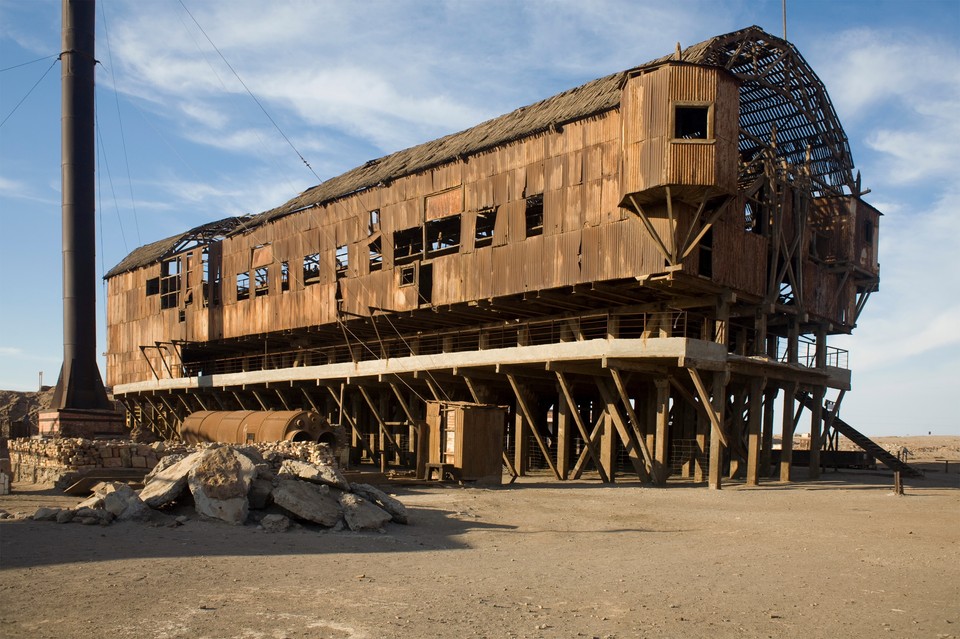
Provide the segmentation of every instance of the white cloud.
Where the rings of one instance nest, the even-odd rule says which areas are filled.
[[[871,179],[897,185],[913,185],[947,179],[955,182],[960,161],[960,146],[954,142],[960,138],[960,57],[954,44],[920,33],[858,28],[827,36],[813,51],[814,66],[827,85],[838,112],[852,138],[860,136],[866,146],[878,154]]]

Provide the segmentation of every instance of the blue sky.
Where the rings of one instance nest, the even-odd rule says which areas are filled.
[[[323,180],[368,160],[458,130],[606,74],[631,67],[715,35],[754,24],[781,35],[781,0],[644,2],[627,0],[403,2],[316,2],[284,0],[182,0],[198,22]],[[960,274],[955,237],[960,186],[960,0],[845,1],[791,0],[788,4],[788,35],[824,82],[849,137],[855,161],[872,193],[865,198],[885,213],[880,228],[881,291],[872,297],[853,336],[830,343],[850,350],[854,390],[844,399],[842,417],[868,434],[960,434],[960,423],[950,399],[960,378]],[[271,208],[317,182],[215,52],[178,0],[100,0],[98,7],[98,263],[103,273],[136,247],[214,219]],[[55,382],[61,359],[59,76],[60,8],[59,0],[0,0],[0,119],[9,117],[0,129],[0,331],[0,389],[34,390],[41,370],[46,384]],[[99,349],[105,344],[102,309]]]

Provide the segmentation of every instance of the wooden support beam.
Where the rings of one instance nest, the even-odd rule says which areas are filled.
[[[600,476],[602,482],[606,483],[610,481],[605,471],[601,466],[598,451],[596,450],[590,434],[588,434],[577,406],[572,394],[570,385],[564,374],[560,371],[555,371],[556,376],[561,390],[561,395],[567,408],[579,431],[584,444],[585,451],[594,462],[598,469]],[[580,473],[576,473],[577,478]]]
[[[780,482],[791,482],[793,438],[795,426],[794,417],[794,407],[797,384],[789,381],[784,387],[782,414],[781,449],[780,470]]]
[[[517,399],[517,405],[524,419],[529,423],[530,431],[533,435],[535,440],[543,455],[545,460],[557,479],[561,479],[560,475],[553,460],[548,448],[543,441],[537,427],[537,423],[533,418],[533,414],[513,374],[506,372],[506,376]]]
[[[571,411],[566,401],[558,397],[558,401],[554,404],[554,417],[557,433],[557,466],[561,479],[565,480],[569,478],[570,462],[570,457],[572,438],[572,432],[570,427],[571,415]]]
[[[716,372],[713,375],[712,401],[710,413],[712,422],[715,418],[715,427],[711,430],[708,487],[717,490],[721,489],[721,485],[723,450],[726,444],[722,427],[723,421],[723,413],[726,402],[726,389],[728,374]]]
[[[596,379],[596,384],[599,390],[607,412],[623,445],[634,470],[642,481],[653,479],[640,453],[640,443],[632,430],[628,428],[617,406],[617,397],[607,380]],[[613,471],[608,469],[608,474],[613,475]]]
[[[700,399],[700,405],[704,408],[708,418],[722,445],[727,446],[726,432],[724,432],[722,420],[723,419],[722,404],[719,410],[715,408],[711,402],[710,396],[696,368],[687,368],[688,372],[692,378]],[[725,376],[721,373],[714,373],[718,376]]]
[[[628,197],[633,205],[633,212],[638,216],[655,243],[655,246],[660,252],[666,261],[672,266],[677,265],[673,257],[660,236],[655,229],[646,214],[636,201],[632,194]]]
[[[292,410],[289,404],[284,396],[280,388],[274,388],[274,390],[285,410],[289,411]]]
[[[256,399],[262,410],[266,411],[270,410],[258,391],[252,389],[252,393],[255,399]]]
[[[426,479],[426,465],[429,452],[429,430],[426,422],[415,417],[406,400],[395,382],[390,382],[389,385],[397,400],[399,405],[409,421],[413,425],[417,441],[416,446],[416,457],[415,466],[417,479]]]
[[[775,387],[764,391],[764,399],[761,443],[760,466],[759,472],[766,478],[770,475],[772,467],[772,460],[775,402],[779,389]]]
[[[333,388],[325,386],[328,391],[339,408],[341,413],[341,419],[346,421],[350,427],[354,437],[353,438],[368,455],[371,459],[375,459],[375,454],[363,437],[353,417],[346,411],[341,398]]]
[[[367,389],[363,385],[358,385],[357,387],[379,426],[379,431],[383,439],[399,451],[399,447],[389,432],[388,428],[377,407],[372,400]],[[380,449],[380,460],[381,472],[385,472],[386,460],[386,456],[385,445],[381,442]]]
[[[660,485],[665,485],[670,471],[668,455],[669,401],[669,381],[663,378],[655,380],[657,395],[656,406],[657,413],[653,473],[654,482]]]
[[[750,486],[758,485],[760,469],[761,432],[763,401],[763,393],[766,383],[766,378],[754,378],[749,381],[748,410],[748,422],[747,426],[748,436],[746,484]]]
[[[579,479],[584,469],[587,460],[590,456],[590,449],[586,445],[588,441],[591,448],[593,446],[595,462],[602,478],[606,474],[601,470],[601,465],[599,461],[599,455],[595,448],[603,426],[605,412],[598,417],[594,424],[589,436],[585,441],[585,445],[573,469],[572,474],[572,479]],[[608,481],[613,481],[608,478]]]
[[[619,370],[610,367],[610,373],[622,404],[625,408],[632,427],[636,436],[640,450],[647,470],[652,473],[654,464],[653,459],[647,445],[643,434],[640,429],[641,423],[630,401],[625,384]]]

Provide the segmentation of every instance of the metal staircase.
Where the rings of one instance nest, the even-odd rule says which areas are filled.
[[[832,427],[884,465],[894,471],[898,471],[905,476],[914,477],[923,477],[922,472],[912,467],[871,440],[838,417],[833,416],[833,412],[823,408],[825,418],[832,421]],[[812,410],[815,405],[812,397],[807,392],[798,392],[795,397],[805,408]]]

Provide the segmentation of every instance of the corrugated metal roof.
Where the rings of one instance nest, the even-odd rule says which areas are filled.
[[[793,45],[754,26],[715,37],[682,50],[680,61],[724,67],[741,80],[740,151],[748,155],[764,146],[763,141],[769,140],[771,124],[778,124],[777,153],[793,164],[803,164],[807,152],[811,152],[811,173],[828,185],[840,186],[851,183],[853,166],[847,139],[821,82]],[[248,218],[228,218],[213,225],[235,220],[232,228],[222,228],[225,235],[242,232],[312,206],[323,204],[382,184],[578,120],[619,107],[622,83],[629,75],[678,59],[673,53],[635,68],[609,75],[456,133],[373,160],[309,189],[280,206]],[[107,274],[106,278],[151,263],[171,253],[202,226],[185,233],[138,248]]]

